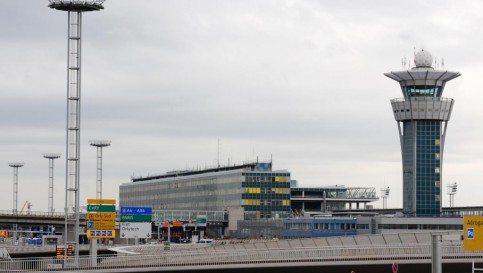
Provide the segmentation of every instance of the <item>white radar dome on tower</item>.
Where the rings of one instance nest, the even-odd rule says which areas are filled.
[[[433,60],[433,56],[427,51],[424,50],[424,49],[419,52],[415,54],[414,61],[416,67],[432,67]]]

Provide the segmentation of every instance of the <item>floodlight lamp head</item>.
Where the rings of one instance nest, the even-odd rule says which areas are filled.
[[[448,194],[456,194],[457,190],[457,182],[453,183],[455,184],[448,184]]]
[[[111,145],[111,141],[109,140],[91,140],[89,141],[91,146],[98,147],[106,147]]]
[[[384,187],[386,188],[381,188],[381,193],[383,198],[385,198],[389,196],[390,192],[390,187]]]
[[[17,168],[20,167],[24,166],[24,163],[22,162],[10,162],[7,164],[11,167]]]
[[[51,8],[64,11],[82,12],[93,11],[97,11],[105,8],[101,5],[106,1],[104,0],[49,0],[50,4],[48,6]]]
[[[52,159],[56,159],[61,157],[61,154],[55,153],[44,153],[43,156],[45,158]]]

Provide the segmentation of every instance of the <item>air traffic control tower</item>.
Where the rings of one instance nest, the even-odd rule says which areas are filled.
[[[415,67],[408,70],[385,73],[384,75],[399,82],[404,97],[391,100],[392,107],[398,127],[401,145],[403,169],[403,213],[408,216],[440,217],[442,208],[442,168],[444,145],[447,128],[454,102],[453,98],[441,98],[446,82],[460,76],[460,73],[443,70],[436,70],[432,67],[433,57],[428,51],[422,50],[416,53],[414,59]]]

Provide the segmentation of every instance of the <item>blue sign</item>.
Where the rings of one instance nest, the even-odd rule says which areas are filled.
[[[93,230],[90,231],[90,236],[95,236],[95,231]]]
[[[151,215],[152,213],[152,208],[150,207],[121,207],[120,213],[122,214],[139,215]]]
[[[87,221],[87,228],[89,229],[93,229],[95,225],[93,221],[89,221],[88,223]]]
[[[101,235],[101,231],[97,230],[94,232],[96,233],[95,236],[100,236]]]
[[[107,236],[112,236],[112,231],[110,230],[107,231]]]
[[[467,228],[467,239],[474,239],[474,234],[475,236],[474,232],[474,228]]]
[[[272,169],[272,164],[271,162],[269,163],[257,163],[255,167],[255,170],[260,171],[271,171]]]

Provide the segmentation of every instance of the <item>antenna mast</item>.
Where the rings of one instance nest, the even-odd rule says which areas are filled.
[[[217,141],[217,166],[219,169],[220,165],[220,138],[218,138]]]

